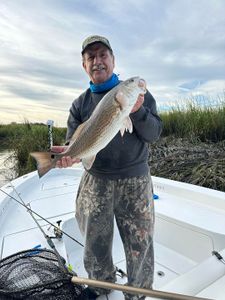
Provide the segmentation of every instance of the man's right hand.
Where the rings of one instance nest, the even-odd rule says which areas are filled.
[[[79,163],[81,160],[78,158],[73,158],[70,156],[64,156],[59,160],[57,161],[56,166],[56,167],[61,168],[65,168],[70,167],[75,163]],[[63,152],[67,150],[68,146],[52,146],[51,151],[53,153],[59,153]]]

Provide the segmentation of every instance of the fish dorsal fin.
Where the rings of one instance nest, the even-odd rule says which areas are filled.
[[[124,119],[123,126],[120,130],[121,136],[123,136],[125,131],[129,131],[129,133],[132,133],[133,131],[133,125],[131,120],[129,116],[128,117]]]
[[[71,142],[74,142],[76,140],[83,130],[87,122],[86,120],[85,122],[84,122],[77,127],[71,139]]]
[[[96,155],[93,156],[89,157],[87,157],[82,159],[82,163],[85,169],[89,170],[92,166],[96,157]]]

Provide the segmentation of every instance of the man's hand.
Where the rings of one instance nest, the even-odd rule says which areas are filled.
[[[56,166],[56,167],[61,168],[71,167],[74,163],[79,163],[81,160],[78,158],[73,158],[70,156],[64,156],[59,160],[57,161]],[[59,153],[63,152],[67,150],[68,146],[54,146],[51,148],[51,152],[55,153]]]
[[[139,110],[142,105],[144,102],[144,94],[146,91],[146,82],[144,80],[140,80],[139,85],[139,86],[145,90],[143,93],[139,94],[138,98],[131,111],[131,113],[133,113]]]
[[[133,113],[139,110],[139,109],[142,105],[144,101],[144,95],[140,94],[138,97],[138,98],[131,111],[131,113]]]

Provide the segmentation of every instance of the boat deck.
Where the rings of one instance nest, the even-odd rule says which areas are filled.
[[[171,193],[166,184],[159,183],[157,177],[154,181],[154,191],[160,198],[155,201],[156,215],[156,225],[154,246],[155,250],[155,264],[154,289],[160,289],[177,280],[183,274],[187,274],[212,255],[210,251],[225,248],[224,239],[219,238],[222,234],[222,228],[225,228],[224,207],[219,205],[210,206],[210,202],[205,205],[200,199],[195,203],[190,190],[190,197],[179,195],[179,187],[176,193]],[[83,239],[76,225],[74,202],[81,171],[80,169],[54,170],[50,172],[43,179],[38,179],[35,172],[14,181],[15,189],[9,184],[4,187],[5,191],[18,200],[30,205],[33,210],[55,225],[58,220],[62,220],[63,230],[83,244]],[[25,249],[33,248],[38,245],[49,248],[45,239],[26,209],[8,197],[0,199],[0,222],[1,258]],[[53,239],[61,255],[72,265],[75,272],[81,277],[87,276],[82,263],[83,247],[64,235],[62,240]],[[196,295],[208,297],[217,290],[217,295],[211,299],[224,299],[221,295],[225,295],[225,276],[220,276],[202,288]],[[124,250],[117,229],[114,236],[113,251],[114,265],[126,272]],[[34,216],[48,235],[54,236],[53,227],[39,217]],[[115,291],[110,295],[110,300],[122,299],[121,292]],[[217,220],[216,224],[208,221],[208,217],[213,216]],[[118,283],[123,283],[127,280],[118,276]]]

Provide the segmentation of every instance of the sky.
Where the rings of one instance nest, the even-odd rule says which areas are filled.
[[[15,122],[21,123],[25,121],[46,123],[49,119],[54,120],[54,126],[65,126],[71,104],[89,85],[89,79],[82,66],[81,59],[81,44],[87,36],[96,34],[105,36],[109,39],[115,55],[116,66],[114,71],[122,81],[133,76],[140,76],[146,80],[148,89],[157,101],[159,111],[166,109],[175,103],[185,102],[189,99],[211,99],[211,103],[225,97],[225,0],[93,0],[0,0],[0,124]]]

